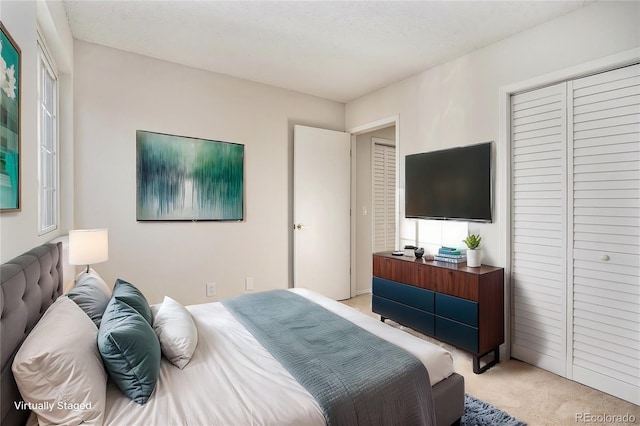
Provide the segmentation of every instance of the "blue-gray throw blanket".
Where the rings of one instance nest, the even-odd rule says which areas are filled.
[[[318,402],[323,412],[328,425],[436,425],[429,375],[425,367],[415,356],[297,294],[284,290],[276,290],[267,292],[248,294],[222,301],[225,306]]]

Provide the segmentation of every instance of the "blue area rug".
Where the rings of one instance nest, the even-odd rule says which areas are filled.
[[[461,420],[461,426],[526,426],[526,423],[522,422],[517,419],[485,402],[477,399],[465,393],[465,410]]]

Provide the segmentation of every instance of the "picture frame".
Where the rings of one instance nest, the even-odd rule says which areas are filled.
[[[244,145],[235,143],[181,136],[138,130],[136,134],[136,172],[137,180],[136,203],[136,221],[244,221]]]
[[[21,160],[20,156],[21,132],[21,50],[2,22],[0,22],[0,100],[1,104],[0,123],[0,213],[21,211]]]

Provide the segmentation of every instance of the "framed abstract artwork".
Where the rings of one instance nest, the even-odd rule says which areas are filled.
[[[11,212],[20,211],[20,125],[21,73],[21,53],[20,49],[11,36],[4,25],[0,22],[0,145],[0,212]]]
[[[136,215],[138,221],[242,221],[244,217],[244,145],[235,143],[164,134],[138,130],[136,134],[136,156],[137,192]]]

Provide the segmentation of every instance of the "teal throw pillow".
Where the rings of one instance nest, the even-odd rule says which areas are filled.
[[[155,389],[159,374],[161,358],[161,349],[157,336],[147,320],[128,304],[114,297],[109,303],[103,315],[98,334],[98,347],[105,366],[110,376],[123,393],[135,402],[142,404],[146,403]]]
[[[97,273],[93,270],[89,272],[82,272],[76,279],[76,285],[66,295],[77,304],[91,319],[99,329],[102,316],[111,298],[111,292],[107,285]]]
[[[132,284],[121,279],[117,279],[114,286],[113,293],[113,297],[118,299],[124,302],[133,308],[145,318],[150,325],[153,325],[153,322],[151,309],[144,295]]]

